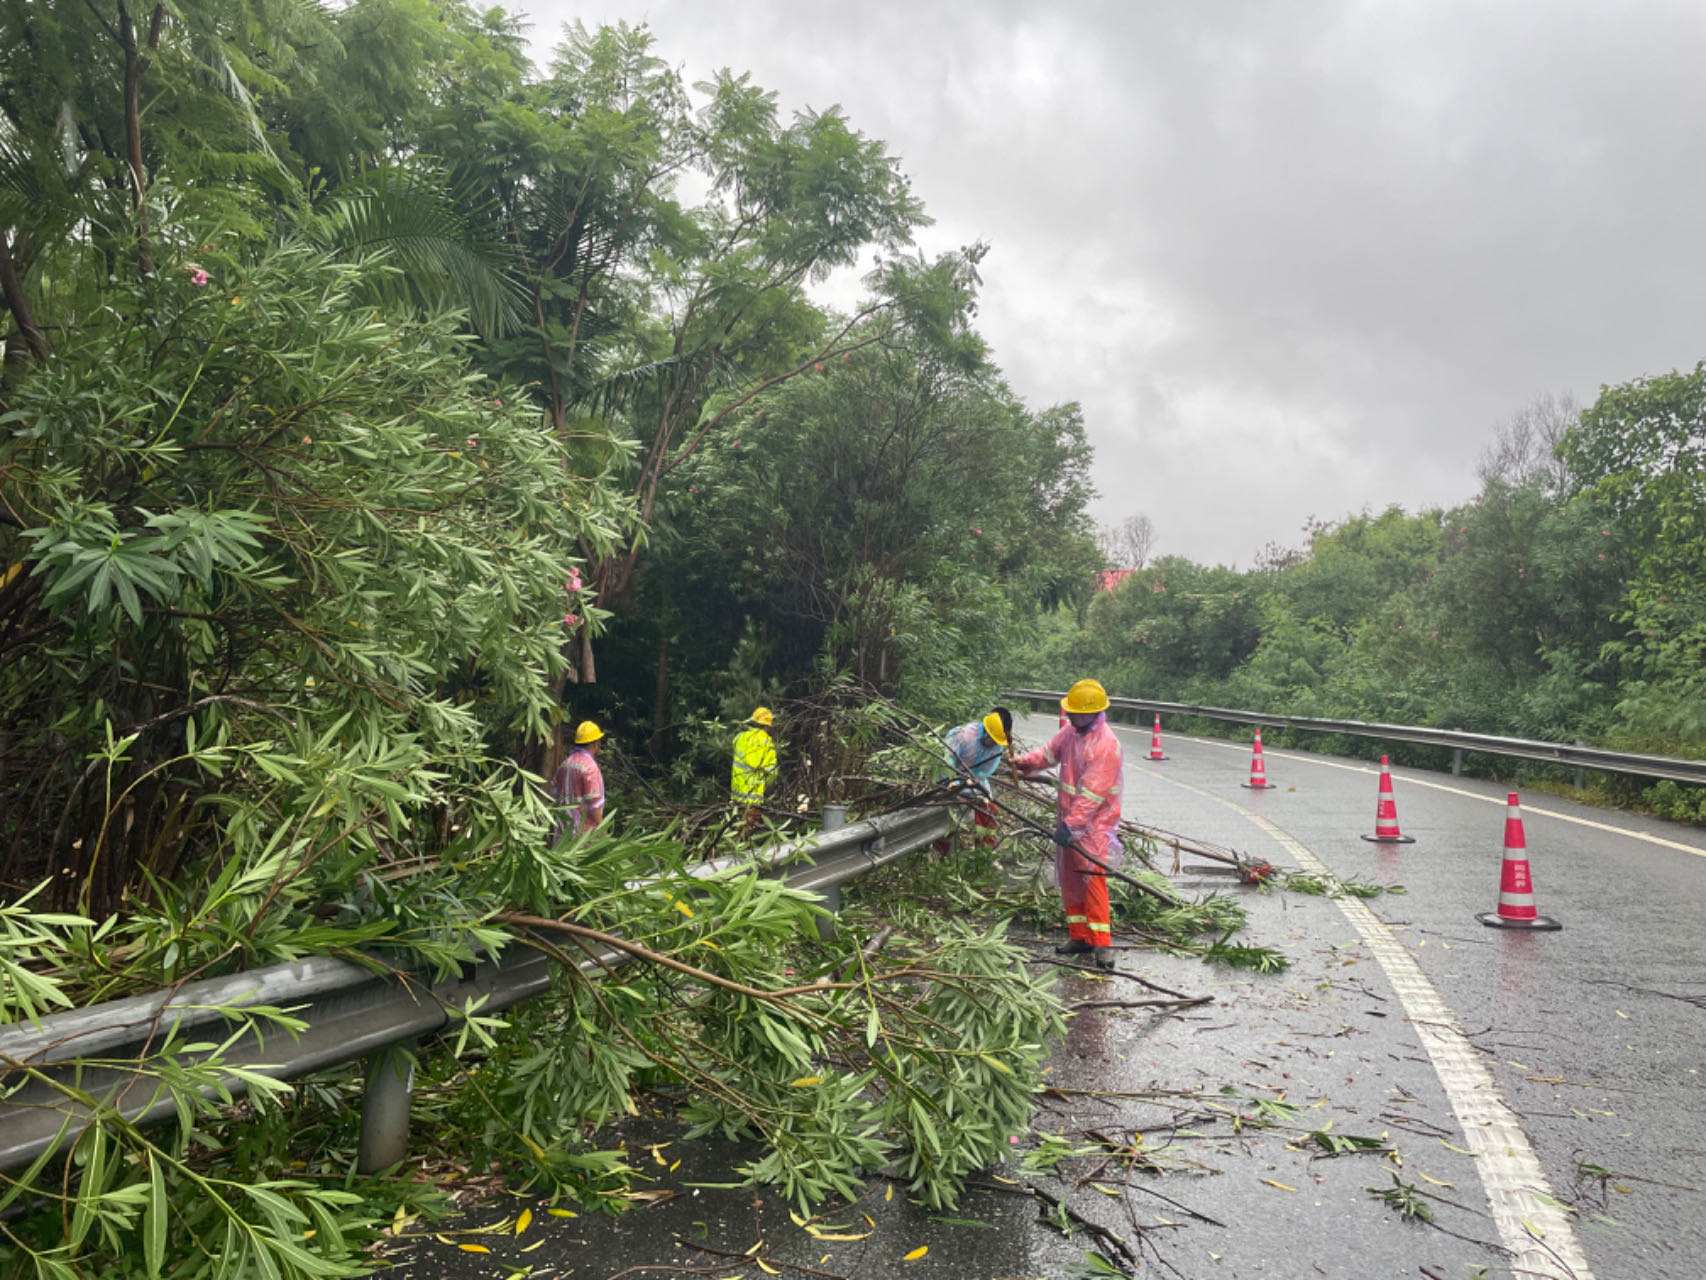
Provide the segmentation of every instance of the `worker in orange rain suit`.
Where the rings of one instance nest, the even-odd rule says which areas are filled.
[[[562,809],[553,833],[554,841],[570,828],[577,836],[600,825],[604,811],[605,795],[602,774],[595,758],[605,734],[593,721],[587,720],[578,725],[575,735],[576,746],[565,758],[553,776],[550,786],[550,798]]]
[[[986,803],[992,794],[991,780],[1008,745],[1012,721],[1011,711],[1004,707],[998,707],[980,721],[974,721],[957,727],[946,734],[943,741],[952,762],[953,774],[945,772],[939,777],[955,777],[970,800],[969,806],[975,827],[980,831],[978,846],[993,850],[998,842],[995,833],[998,827],[993,811]],[[933,843],[937,854],[947,854],[951,840],[945,837]],[[956,812],[956,826],[960,820]]]
[[[1056,950],[1063,955],[1092,954],[1098,968],[1113,968],[1109,900],[1106,876],[1089,858],[1117,868],[1124,855],[1116,834],[1120,819],[1123,752],[1116,736],[1106,721],[1107,695],[1098,681],[1086,679],[1074,684],[1061,704],[1069,723],[1040,748],[1020,756],[1013,762],[1021,774],[1031,775],[1058,764],[1056,847],[1056,882],[1062,897],[1071,940]]]

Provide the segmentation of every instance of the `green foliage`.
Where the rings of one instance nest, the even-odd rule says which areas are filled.
[[[1062,611],[1053,618],[1024,675],[1028,682],[1064,682],[1093,671],[1118,692],[1233,707],[1445,727],[1692,756],[1706,743],[1706,607],[1699,571],[1706,549],[1706,364],[1691,370],[1608,388],[1563,437],[1552,464],[1490,472],[1478,497],[1460,507],[1408,515],[1399,509],[1306,526],[1307,546],[1291,551],[1269,548],[1249,573],[1163,560],[1095,598],[1081,623]],[[1354,739],[1332,747],[1364,754],[1392,748]],[[1653,800],[1680,817],[1690,812],[1668,791]],[[1430,750],[1398,748],[1399,757],[1436,764]]]
[[[1384,1188],[1374,1187],[1365,1188],[1371,1195],[1399,1213],[1402,1218],[1413,1221],[1432,1222],[1434,1215],[1427,1201],[1427,1194],[1418,1190],[1414,1185],[1403,1182],[1396,1174],[1391,1174],[1392,1186]]]
[[[573,480],[551,435],[466,372],[465,354],[445,321],[387,319],[350,303],[376,267],[340,267],[306,248],[286,246],[202,289],[172,275],[142,290],[148,311],[130,315],[123,292],[7,396],[0,492],[23,528],[0,532],[0,558],[26,564],[0,595],[0,607],[35,624],[10,631],[0,695],[16,756],[30,763],[7,780],[37,797],[5,835],[33,853],[30,874],[69,875],[95,910],[111,910],[144,870],[167,881],[204,858],[247,865],[282,855],[277,890],[299,875],[346,887],[359,867],[424,856],[468,857],[536,824],[490,754],[489,734],[517,743],[551,725],[550,679],[561,667],[563,572],[580,546],[610,546],[623,530],[624,510],[600,479]],[[87,762],[121,734],[126,745],[99,771]],[[190,761],[198,741],[236,753]]]

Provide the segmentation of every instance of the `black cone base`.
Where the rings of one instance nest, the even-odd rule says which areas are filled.
[[[1144,756],[1144,759],[1150,761],[1161,761],[1170,759],[1170,756],[1164,754],[1159,756],[1153,755]]]
[[[1530,920],[1514,920],[1501,917],[1495,912],[1477,914],[1477,919],[1486,926],[1522,931],[1558,931],[1562,929],[1562,925],[1552,918],[1540,916]]]
[[[1385,844],[1411,844],[1416,842],[1414,837],[1405,836],[1393,837],[1384,837],[1364,834],[1359,837],[1366,842]]]
[[[1258,790],[1277,789],[1275,785],[1270,783],[1254,784],[1246,782],[1240,785],[1245,789]]]

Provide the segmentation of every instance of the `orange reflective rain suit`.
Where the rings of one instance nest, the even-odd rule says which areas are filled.
[[[1058,764],[1057,817],[1070,831],[1076,846],[1110,866],[1117,866],[1120,853],[1116,832],[1120,820],[1123,751],[1103,712],[1082,735],[1069,724],[1057,732],[1044,746],[1019,757],[1013,763],[1022,774],[1033,774]],[[1101,948],[1112,944],[1107,879],[1085,856],[1064,846],[1056,846],[1056,881],[1062,895],[1070,936]]]
[[[578,745],[564,760],[554,775],[550,788],[550,797],[560,808],[560,814],[553,837],[559,839],[566,827],[578,835],[599,825],[602,820],[605,800],[602,773],[592,753]]]

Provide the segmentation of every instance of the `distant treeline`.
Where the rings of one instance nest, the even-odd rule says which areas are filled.
[[[1308,715],[1350,717],[1511,734],[1694,757],[1706,750],[1706,370],[1703,366],[1610,388],[1579,415],[1547,400],[1504,425],[1483,459],[1481,492],[1464,505],[1409,514],[1397,507],[1307,526],[1301,548],[1266,547],[1248,572],[1163,556],[1076,611],[1058,611],[1029,678],[1056,683],[1090,671],[1102,675],[1115,693]],[[1663,783],[1646,791],[1644,800],[1665,816],[1700,819],[1703,792]]]

